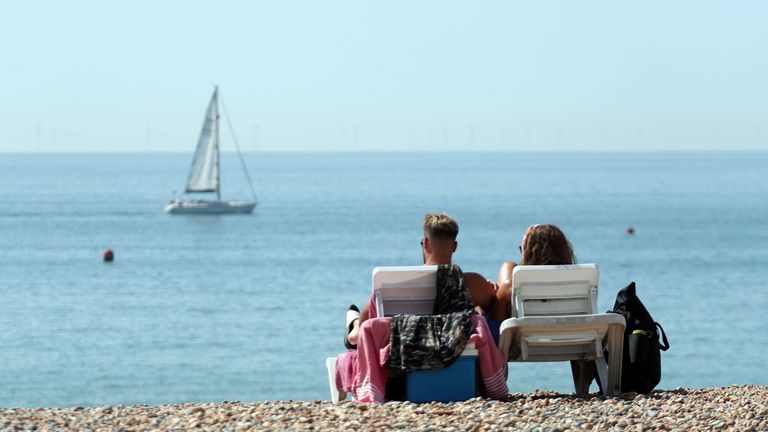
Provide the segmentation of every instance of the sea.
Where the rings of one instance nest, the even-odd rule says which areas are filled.
[[[611,310],[617,291],[633,281],[643,302],[665,330],[672,348],[662,354],[662,388],[727,386],[733,384],[768,384],[768,153],[487,153],[480,152],[380,153],[246,153],[245,157],[259,201],[251,215],[203,216],[163,214],[164,205],[183,190],[192,156],[183,153],[103,154],[0,153],[0,407],[61,407],[124,404],[284,400],[329,400],[325,358],[343,352],[344,312],[350,304],[364,305],[370,293],[374,266],[421,264],[421,223],[426,212],[447,212],[461,225],[454,262],[495,281],[502,260],[520,261],[518,246],[525,227],[537,223],[557,223],[572,242],[579,263],[596,263],[600,268],[599,310]],[[568,363],[510,363],[509,391],[553,390],[566,393],[574,391]],[[236,153],[222,156],[222,196],[227,199],[247,199],[251,193]],[[101,258],[106,247],[114,250],[114,261],[106,264]]]

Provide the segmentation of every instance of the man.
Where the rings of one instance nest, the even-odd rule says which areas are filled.
[[[420,243],[422,248],[423,262],[426,265],[452,264],[452,257],[456,250],[458,245],[456,240],[459,229],[457,222],[446,214],[427,213],[423,223],[424,235]],[[358,366],[357,340],[360,332],[360,325],[370,318],[374,318],[378,316],[375,306],[373,295],[360,313],[355,305],[351,305],[347,312],[344,343],[349,350],[339,355],[336,364],[336,385],[338,389],[350,392],[354,385],[354,379]],[[497,285],[476,273],[464,273],[464,278],[470,293],[471,299],[477,310],[481,313],[490,311],[496,298]],[[393,383],[393,387],[387,386],[387,392],[392,391],[394,395],[402,391],[402,384]]]
[[[459,227],[456,221],[446,214],[427,213],[423,223],[424,236],[421,242],[424,265],[452,264],[452,255],[456,251],[458,244],[456,240],[459,231]],[[481,313],[489,311],[496,296],[496,285],[477,273],[465,273],[464,275],[473,303]],[[346,326],[348,333],[345,339],[345,346],[351,349],[356,347],[360,325],[371,316],[371,308],[376,306],[372,297],[359,314],[356,305],[351,305],[347,313]],[[374,308],[373,316],[377,316]]]

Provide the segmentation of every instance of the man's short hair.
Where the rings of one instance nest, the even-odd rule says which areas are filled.
[[[425,217],[423,227],[424,231],[424,235],[431,239],[438,238],[450,239],[450,240],[455,241],[459,231],[459,227],[456,221],[446,214],[444,213],[439,214],[435,213],[427,213]]]

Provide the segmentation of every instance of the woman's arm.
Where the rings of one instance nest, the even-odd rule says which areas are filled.
[[[512,261],[507,261],[502,263],[499,272],[497,283],[498,288],[496,292],[494,308],[490,312],[491,317],[496,320],[501,321],[505,319],[510,318],[511,314],[512,288],[512,271],[517,264]]]

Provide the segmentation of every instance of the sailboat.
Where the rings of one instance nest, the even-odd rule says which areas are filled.
[[[235,145],[252,193],[252,200],[229,201],[221,201],[220,173],[219,122],[218,86],[214,91],[208,106],[192,163],[189,172],[185,193],[216,193],[216,200],[192,199],[187,200],[173,199],[165,208],[164,212],[174,214],[212,214],[251,213],[256,205],[255,193],[248,171],[236,140],[232,134]]]

